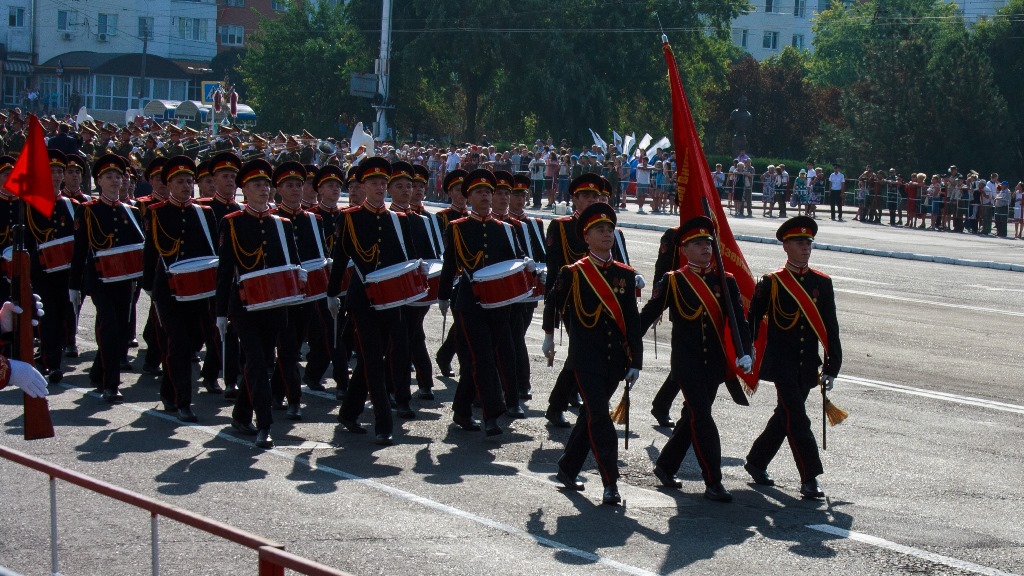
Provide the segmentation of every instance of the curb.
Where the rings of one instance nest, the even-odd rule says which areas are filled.
[[[965,259],[900,251],[893,251],[825,243],[815,242],[814,248],[824,250],[888,258],[928,262],[961,266],[1002,270],[1017,272],[1024,272],[1024,265],[1001,262]],[[775,238],[741,234],[734,234],[736,241],[778,245],[782,244]],[[620,222],[618,227],[663,232],[669,229],[669,226],[642,223]],[[555,215],[549,212],[527,211],[531,215],[547,220],[555,219]],[[446,203],[424,202],[426,206],[441,208],[448,206]]]

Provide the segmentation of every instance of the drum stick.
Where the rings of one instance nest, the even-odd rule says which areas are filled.
[[[226,376],[226,326],[223,331],[217,330],[220,332],[221,342],[221,378],[224,383],[227,387]]]

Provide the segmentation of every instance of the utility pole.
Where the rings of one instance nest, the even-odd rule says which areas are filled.
[[[382,141],[386,139],[388,131],[387,110],[392,108],[389,99],[389,88],[391,40],[391,22],[392,4],[391,0],[383,0],[383,7],[380,54],[377,64],[378,68],[376,72],[378,77],[378,93],[381,101],[373,107],[377,110],[376,123],[376,138]]]
[[[149,35],[148,24],[144,19],[142,23],[143,49],[141,71],[141,78],[138,95],[138,109],[143,109],[144,107],[143,99],[145,95],[145,85],[147,80],[146,75],[146,69],[148,50],[148,37]]]

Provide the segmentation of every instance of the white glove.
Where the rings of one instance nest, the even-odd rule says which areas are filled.
[[[542,352],[546,357],[550,357],[554,353],[555,347],[553,339],[553,334],[546,334],[542,344]]]
[[[524,260],[525,268],[528,273],[534,273],[536,269],[536,262],[529,257],[525,257]]]
[[[547,276],[547,272],[546,269],[541,271],[538,275],[539,281],[541,285],[546,285]]]
[[[637,288],[641,289],[645,287],[645,280],[642,274],[637,274],[635,278],[635,283]]]
[[[228,320],[227,317],[216,317],[216,325],[219,333],[223,338],[226,333],[227,328],[228,324]]]
[[[297,270],[298,279],[301,284],[306,284],[308,277],[308,272],[304,269],[300,267]]]
[[[740,368],[747,374],[751,374],[753,366],[753,358],[749,355],[745,355],[741,357],[736,359],[736,366]]]
[[[0,332],[9,333],[15,330],[14,315],[23,313],[23,309],[7,300],[0,308]],[[38,316],[42,316],[42,304],[40,300],[36,300],[35,305]],[[32,326],[38,326],[38,320],[32,319]],[[35,298],[39,298],[35,294]]]
[[[81,305],[82,299],[80,290],[70,289],[69,292],[69,298],[71,303],[78,309]]]
[[[638,380],[640,376],[640,370],[634,368],[630,368],[626,373],[624,379],[627,385],[631,389]]]
[[[833,390],[835,376],[824,374],[821,377],[821,382],[826,392]]]
[[[439,300],[438,305],[439,309],[443,315],[446,315],[449,309],[450,305],[449,300]]]
[[[47,388],[47,382],[41,373],[32,365],[23,361],[13,360],[9,360],[10,364],[11,374],[9,380],[10,383],[20,388],[29,396],[33,398],[45,397],[48,393]]]
[[[336,297],[327,297],[327,306],[330,313],[333,318],[337,318],[338,314],[339,314],[341,305],[340,298]]]
[[[420,260],[419,265],[419,271],[424,275],[428,275],[430,271],[431,262],[424,260]]]

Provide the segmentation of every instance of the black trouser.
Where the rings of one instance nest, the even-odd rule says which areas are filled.
[[[999,237],[1007,237],[1007,226],[1009,206],[994,206],[994,216],[996,231],[996,235]]]
[[[684,375],[675,385],[683,392],[684,398],[682,417],[675,427],[672,435],[662,450],[655,463],[670,475],[674,475],[678,470],[691,443],[706,485],[712,485],[722,482],[721,463],[721,443],[718,430],[712,415],[712,407],[720,383],[701,382],[689,379]]]
[[[164,352],[164,363],[165,370],[161,385],[160,396],[164,403],[180,409],[189,407],[192,402],[192,358],[197,344],[202,341],[203,333],[202,324],[209,308],[207,300],[179,302],[171,298],[164,302],[154,303],[163,327],[161,348]]]
[[[666,415],[670,414],[672,405],[677,395],[680,391],[679,385],[673,380],[672,373],[670,372],[656,394],[652,403],[652,413],[662,415]]]
[[[233,420],[249,424],[255,412],[256,428],[261,430],[269,429],[273,422],[272,411],[272,394],[270,382],[270,373],[272,367],[269,361],[273,354],[279,332],[287,327],[287,314],[283,308],[265,310],[252,312],[241,312],[230,319],[237,330],[241,351],[245,356],[243,372],[244,389],[237,396],[232,415]]]
[[[410,360],[415,369],[415,373],[417,384],[420,389],[431,389],[433,385],[432,362],[425,342],[424,321],[427,314],[430,310],[430,306],[406,306],[403,310],[403,322],[406,327],[406,332],[408,336]]]
[[[349,387],[341,408],[341,417],[346,420],[356,420],[362,412],[368,393],[373,404],[376,434],[391,434],[393,429],[391,410],[385,379],[387,372],[396,384],[396,400],[400,403],[408,403],[410,396],[408,368],[409,364],[408,345],[401,314],[401,307],[384,310],[367,309],[350,311],[349,318],[354,324],[358,374],[349,383]]]
[[[204,380],[215,381],[220,375],[221,364],[218,333],[215,322],[215,316],[209,304],[214,299],[206,299],[207,304],[205,309],[196,313],[201,316],[200,320],[201,340],[196,343],[197,348],[201,346],[207,350],[204,358],[200,374]]]
[[[779,206],[779,217],[786,218],[787,198],[788,194],[784,191],[780,190],[776,190],[775,196],[773,197],[773,201],[769,208],[769,212],[777,202]]]
[[[540,208],[542,194],[546,180],[531,180],[532,188],[532,205],[534,209]]]
[[[298,405],[301,398],[301,379],[299,363],[301,355],[301,349],[309,319],[312,312],[313,303],[306,303],[284,307],[287,317],[287,326],[279,329],[277,337],[277,355],[275,368],[271,380],[272,393],[275,400],[286,398],[289,405]]]
[[[583,407],[566,444],[564,453],[557,463],[571,477],[578,475],[586,460],[588,453],[593,453],[604,486],[615,483],[619,476],[617,461],[618,436],[610,417],[608,406],[623,374],[614,374],[573,371],[568,371],[583,400]]]
[[[160,325],[159,320],[156,316],[155,307],[151,302],[146,324],[143,330],[143,338],[146,344],[147,348],[144,360],[145,366],[152,368],[160,366],[162,362],[164,354],[159,345],[164,339],[160,332],[164,329]]]
[[[784,440],[788,439],[802,482],[810,481],[822,473],[823,469],[814,435],[811,429],[811,423],[806,410],[806,403],[809,392],[816,387],[816,377],[806,376],[795,382],[776,382],[778,403],[764,430],[754,442],[747,456],[747,463],[756,468],[766,469],[779,450]]]
[[[979,208],[979,213],[981,234],[986,235],[991,234],[992,226],[993,206],[989,204],[982,204]]]
[[[571,395],[576,392],[576,385],[572,371],[563,366],[557,377],[549,397],[547,410],[550,412],[563,412],[568,409],[570,401]]]
[[[471,414],[471,405],[474,397],[479,395],[482,405],[484,419],[496,418],[505,412],[506,405],[502,395],[500,380],[504,378],[511,382],[515,382],[515,365],[513,360],[510,323],[510,305],[487,310],[475,305],[468,311],[455,311],[454,322],[459,325],[457,343],[460,353],[460,380],[456,390],[453,406],[454,414],[468,418]],[[499,376],[499,371],[503,372],[505,376]]]
[[[309,350],[303,379],[308,383],[319,383],[323,378],[329,366],[333,365],[332,376],[339,390],[347,390],[349,382],[348,363],[351,348],[352,332],[351,322],[346,322],[345,312],[341,310],[336,318],[331,316],[326,299],[314,301],[307,329],[307,338]]]
[[[830,215],[832,219],[836,219],[836,213],[838,208],[838,215],[839,219],[842,219],[843,198],[842,197],[843,194],[841,190],[830,190],[828,195],[830,208]]]
[[[66,318],[71,308],[69,296],[69,270],[64,270],[50,273],[42,272],[35,275],[32,282],[33,290],[40,296],[45,312],[39,321],[40,355],[38,365],[44,370],[54,371],[61,370],[63,353],[66,342]],[[129,299],[124,298],[125,313],[127,313]]]
[[[202,372],[204,378],[209,378],[210,371],[216,374],[224,370],[224,383],[227,387],[236,385],[241,371],[241,355],[237,328],[233,323],[229,323],[222,342],[222,338],[215,326],[215,313],[213,299],[208,299],[210,308],[208,314],[213,325],[212,348],[211,343],[207,343],[207,353]],[[227,358],[222,358],[223,354]]]
[[[120,367],[123,356],[123,347],[129,326],[130,304],[132,300],[133,281],[125,281],[106,283],[99,287],[91,296],[96,312],[95,330],[98,348],[96,359],[90,372],[90,379],[106,390],[117,390],[120,383]]]
[[[532,387],[530,382],[531,372],[529,353],[525,340],[527,331],[531,323],[537,303],[531,303],[516,304],[513,308],[513,341],[516,364],[516,374],[518,382],[518,393],[523,394],[530,392]]]
[[[440,365],[450,365],[455,356],[457,351],[456,345],[457,335],[457,323],[453,321],[451,324],[447,333],[437,352],[437,360]]]
[[[137,338],[137,315],[138,301],[141,294],[141,282],[136,281],[133,289],[132,302],[132,306],[130,310],[128,332],[125,340],[123,358],[127,361],[129,347],[132,340]]]

